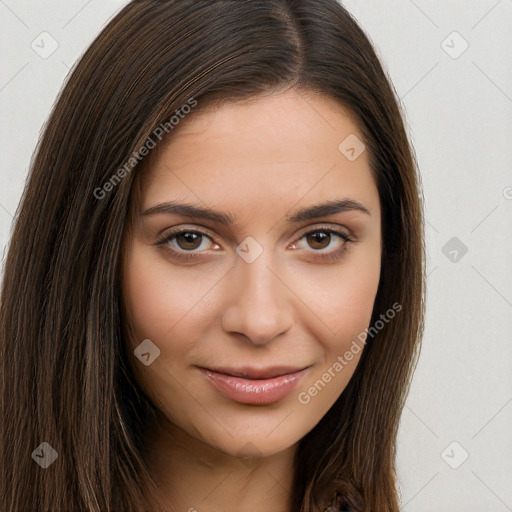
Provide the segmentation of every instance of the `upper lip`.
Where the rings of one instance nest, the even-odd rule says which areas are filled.
[[[209,368],[203,367],[203,369],[218,373],[225,374],[231,376],[255,380],[260,380],[269,379],[285,375],[296,373],[307,368],[303,366],[299,367],[283,366],[274,366],[265,368],[243,367],[232,368],[224,367],[213,367]]]

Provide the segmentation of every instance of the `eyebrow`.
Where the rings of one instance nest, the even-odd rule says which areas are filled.
[[[175,202],[167,202],[153,206],[141,213],[141,216],[145,216],[157,214],[181,215],[181,216],[201,219],[205,219],[227,225],[234,224],[236,217],[232,214],[216,211],[212,209],[191,204]],[[359,211],[370,216],[370,211],[359,202],[351,199],[339,199],[304,208],[291,215],[286,217],[287,222],[292,223],[296,223],[345,212]]]

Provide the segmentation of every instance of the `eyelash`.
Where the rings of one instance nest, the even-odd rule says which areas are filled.
[[[185,261],[191,261],[201,257],[201,252],[194,252],[174,249],[167,244],[178,235],[185,233],[190,233],[199,235],[205,237],[210,238],[212,242],[218,244],[217,240],[212,235],[196,229],[178,229],[178,230],[168,233],[159,239],[154,245],[161,246],[170,251],[175,258]],[[322,253],[318,251],[312,250],[318,258],[324,261],[334,262],[338,260],[343,256],[347,249],[349,244],[353,242],[352,238],[345,233],[329,227],[319,227],[305,233],[298,239],[301,240],[309,235],[319,233],[324,233],[337,236],[345,242],[342,247],[334,251],[327,253]]]

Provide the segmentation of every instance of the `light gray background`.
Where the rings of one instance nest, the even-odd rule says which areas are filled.
[[[399,441],[398,465],[403,512],[459,512],[512,510],[512,234],[512,0],[445,1],[409,0],[348,0],[343,2],[372,39],[401,99],[422,175],[426,205],[428,259],[428,290],[427,323],[422,352],[402,420]],[[0,0],[2,63],[0,71],[1,139],[0,201],[0,251],[7,245],[12,220],[26,179],[29,162],[45,120],[69,69],[106,23],[126,2],[99,0]],[[51,50],[51,40],[44,31],[59,43],[56,51],[45,60],[31,48],[33,41],[39,52]]]

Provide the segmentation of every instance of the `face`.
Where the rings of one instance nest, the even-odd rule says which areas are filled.
[[[369,324],[380,277],[381,223],[379,197],[357,126],[338,102],[321,96],[289,91],[242,104],[228,105],[185,119],[155,162],[143,184],[137,222],[127,242],[127,256],[123,264],[123,298],[133,323],[134,339],[126,340],[138,382],[172,427],[191,441],[226,454],[242,456],[270,456],[293,446],[317,424],[341,394],[354,372],[362,352],[361,334]]]

